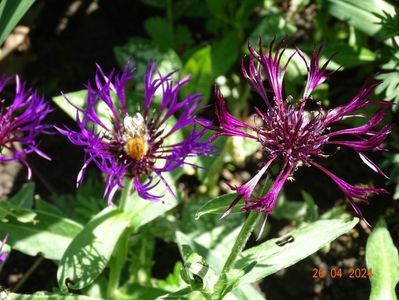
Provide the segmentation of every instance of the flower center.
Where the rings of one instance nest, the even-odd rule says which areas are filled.
[[[143,158],[147,153],[149,148],[148,143],[148,131],[144,119],[140,113],[136,113],[133,117],[129,116],[126,116],[123,123],[124,127],[123,137],[125,142],[124,150],[128,156],[135,160],[139,160]]]
[[[306,161],[310,155],[322,154],[321,147],[324,139],[322,135],[325,129],[323,122],[323,116],[321,112],[314,114],[302,111],[292,106],[289,106],[282,110],[277,106],[268,110],[266,114],[262,116],[263,122],[263,127],[259,128],[258,133],[259,140],[265,150],[272,154],[278,154],[288,158],[291,162]]]

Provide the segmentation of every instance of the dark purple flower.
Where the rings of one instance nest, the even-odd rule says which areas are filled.
[[[187,164],[186,159],[193,156],[208,155],[213,148],[208,141],[204,142],[199,140],[205,135],[205,130],[196,130],[196,112],[199,105],[202,100],[199,94],[190,95],[180,102],[178,99],[180,88],[190,80],[188,76],[173,85],[172,78],[173,72],[165,76],[155,73],[156,64],[150,64],[145,77],[144,102],[136,110],[129,112],[126,104],[125,85],[134,77],[127,64],[121,75],[116,75],[113,70],[107,77],[99,66],[97,72],[94,86],[88,83],[87,107],[83,109],[75,107],[82,116],[77,115],[78,131],[57,128],[59,132],[67,136],[73,144],[83,146],[85,150],[85,161],[77,179],[77,185],[81,183],[87,166],[92,162],[106,175],[106,186],[104,194],[110,205],[116,191],[123,186],[122,179],[126,176],[131,176],[136,190],[140,197],[154,201],[161,200],[162,195],[154,195],[151,191],[161,180],[172,194],[174,194],[162,174],[173,170]],[[94,106],[99,102],[103,102],[110,111],[112,124],[104,124]],[[183,140],[169,144],[168,139],[181,129],[192,125],[192,132]],[[158,107],[154,102],[155,96],[162,98]],[[172,115],[177,117],[175,124],[170,123]],[[114,94],[117,99],[115,104],[112,99]]]
[[[266,216],[272,212],[279,193],[287,179],[302,165],[316,167],[333,180],[346,196],[357,214],[362,217],[356,201],[367,202],[368,195],[386,192],[383,188],[357,187],[349,184],[319,164],[317,159],[326,159],[330,156],[324,152],[326,145],[344,146],[353,150],[367,166],[377,173],[386,176],[381,169],[366,156],[365,152],[371,150],[382,150],[381,145],[391,130],[391,125],[378,126],[391,102],[383,100],[377,101],[370,101],[370,96],[379,83],[366,83],[359,92],[349,103],[327,111],[323,110],[320,103],[317,111],[307,111],[305,107],[308,101],[313,101],[311,95],[312,91],[329,77],[332,72],[327,72],[326,68],[331,58],[320,68],[319,64],[321,47],[317,52],[313,50],[309,62],[298,48],[294,54],[298,53],[305,63],[308,73],[307,81],[303,94],[297,101],[283,99],[283,77],[292,56],[285,65],[281,67],[281,58],[285,50],[284,41],[278,44],[273,55],[274,39],[270,45],[268,53],[263,52],[263,41],[259,40],[259,53],[249,43],[250,58],[248,67],[242,64],[243,75],[252,87],[263,99],[267,108],[265,112],[255,108],[258,125],[250,125],[236,118],[229,113],[222,95],[216,86],[215,91],[217,100],[216,113],[220,123],[220,131],[213,136],[240,136],[256,140],[265,154],[266,159],[260,171],[249,182],[237,187],[233,187],[237,192],[237,196],[224,215],[228,214],[241,198],[244,198],[244,210],[253,210],[260,211]],[[380,106],[381,108],[362,126],[334,131],[331,127],[346,118],[366,117],[356,111],[369,106]],[[257,197],[253,195],[254,188],[272,163],[281,161],[282,166],[270,190],[264,195]],[[268,89],[264,84],[263,71],[270,86]]]
[[[28,180],[31,176],[31,170],[25,156],[33,152],[49,160],[51,159],[38,149],[38,144],[36,140],[37,136],[41,134],[48,134],[48,130],[49,126],[43,123],[44,118],[51,110],[48,104],[36,92],[29,88],[26,88],[24,83],[20,80],[19,76],[16,76],[16,86],[14,98],[9,106],[6,106],[4,98],[0,98],[0,162],[9,162],[18,160],[26,166],[28,170]],[[0,92],[2,92],[7,84],[11,81],[12,77],[2,77],[0,80]]]
[[[7,234],[0,245],[0,264],[1,264],[7,259],[8,253],[4,252],[4,253],[1,252],[4,245],[7,241],[8,236]]]

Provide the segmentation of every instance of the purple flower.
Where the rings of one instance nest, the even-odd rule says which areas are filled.
[[[273,55],[274,39],[270,44],[268,53],[263,52],[262,40],[259,40],[259,53],[249,44],[250,57],[248,67],[242,64],[243,75],[252,87],[262,98],[267,108],[264,112],[255,107],[257,125],[251,125],[239,120],[229,113],[222,95],[216,86],[215,91],[217,100],[216,113],[220,123],[220,130],[212,137],[223,136],[240,136],[256,140],[265,154],[266,158],[261,169],[251,180],[240,186],[233,187],[237,192],[237,196],[223,216],[228,214],[241,198],[244,198],[244,210],[255,210],[261,212],[266,216],[270,214],[274,207],[279,193],[288,177],[292,176],[302,165],[315,167],[331,178],[343,192],[358,215],[363,217],[355,201],[367,202],[368,195],[386,192],[383,188],[357,187],[348,183],[319,164],[317,160],[329,158],[324,149],[326,145],[344,146],[354,151],[366,165],[376,172],[386,177],[382,170],[366,156],[365,152],[371,150],[382,150],[381,145],[391,131],[391,125],[378,126],[391,102],[383,100],[377,101],[371,101],[370,96],[379,83],[366,83],[359,92],[349,103],[327,111],[323,110],[320,103],[317,111],[309,111],[305,109],[307,102],[313,101],[311,94],[315,88],[325,81],[332,73],[325,70],[331,58],[320,68],[319,64],[321,47],[317,52],[313,50],[309,62],[299,49],[290,57],[285,65],[281,66],[281,58],[285,50],[284,44],[285,40],[278,44]],[[291,58],[296,52],[305,63],[308,72],[307,81],[303,94],[297,101],[283,99],[283,77]],[[270,165],[280,160],[282,166],[271,188],[265,195],[257,196],[252,195],[255,187]],[[376,113],[361,126],[333,131],[331,127],[346,118],[367,118],[356,111],[369,106],[380,106]],[[265,86],[262,70],[266,76],[270,88]]]
[[[4,253],[1,252],[4,245],[7,242],[8,236],[7,234],[0,245],[0,264],[1,264],[7,259],[8,253],[4,252]]]
[[[26,159],[26,155],[34,152],[46,159],[50,160],[50,158],[38,149],[38,144],[36,140],[37,136],[43,133],[49,134],[48,130],[49,126],[43,123],[44,118],[51,110],[48,104],[44,102],[43,98],[30,88],[26,88],[24,83],[20,80],[19,76],[16,76],[16,85],[14,98],[9,106],[6,106],[6,100],[0,98],[0,162],[9,162],[18,160],[26,166],[28,170],[28,179],[31,179],[31,170]],[[11,81],[11,77],[2,77],[0,80],[0,92],[2,92],[7,84]]]
[[[77,185],[81,183],[88,165],[92,162],[106,175],[106,184],[104,195],[108,200],[108,204],[112,203],[115,192],[123,186],[122,179],[126,176],[132,177],[135,189],[141,198],[159,202],[164,195],[154,195],[151,191],[161,180],[173,195],[172,190],[162,174],[176,169],[185,164],[188,157],[203,155],[209,155],[213,148],[208,142],[200,141],[206,131],[196,129],[196,112],[199,105],[202,100],[199,94],[190,95],[180,102],[178,99],[180,88],[190,80],[188,76],[173,85],[172,78],[173,72],[163,77],[159,74],[155,74],[155,64],[150,64],[145,77],[144,102],[134,111],[128,111],[126,104],[125,85],[134,77],[127,63],[122,73],[118,75],[113,71],[107,77],[98,65],[94,86],[88,83],[87,107],[83,109],[75,107],[81,115],[76,118],[79,131],[57,128],[58,131],[67,136],[72,143],[85,148],[85,161],[77,179]],[[99,102],[104,104],[109,109],[113,124],[107,124],[102,121],[94,106]],[[192,127],[191,133],[183,140],[169,144],[168,139],[184,127]],[[162,97],[158,107],[154,100],[158,96]],[[171,125],[172,116],[177,116],[176,122]],[[112,99],[114,94],[117,99],[115,104]]]

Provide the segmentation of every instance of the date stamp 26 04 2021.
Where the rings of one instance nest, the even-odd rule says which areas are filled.
[[[373,276],[372,269],[355,267],[344,268],[340,267],[332,267],[327,269],[323,268],[314,268],[312,269],[313,275],[312,273],[312,278],[317,279],[329,277],[333,279],[339,279],[343,278],[350,279],[367,279],[372,277]]]

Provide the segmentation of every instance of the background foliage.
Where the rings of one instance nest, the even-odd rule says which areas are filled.
[[[136,67],[136,76],[127,92],[133,108],[143,99],[143,77],[149,60],[156,60],[162,75],[177,68],[176,78],[191,73],[191,85],[181,93],[201,92],[207,105],[213,106],[212,86],[215,82],[220,86],[234,114],[243,119],[249,118],[260,101],[250,90],[240,74],[240,61],[247,53],[247,41],[256,44],[259,36],[267,43],[273,38],[288,37],[287,57],[297,46],[308,55],[315,46],[323,44],[322,61],[337,53],[330,65],[331,70],[340,69],[330,80],[315,91],[314,97],[328,107],[348,102],[368,78],[382,80],[374,99],[392,99],[395,103],[387,120],[395,122],[398,116],[399,88],[399,22],[397,2],[381,0],[250,0],[246,1],[208,0],[144,0],[138,1],[116,0],[9,1],[1,0],[0,5],[0,42],[2,46],[0,68],[3,73],[18,73],[52,102],[55,109],[48,122],[74,127],[74,113],[59,94],[61,90],[79,107],[85,104],[84,82],[93,77],[96,62],[106,69],[123,67],[129,58]],[[203,299],[188,287],[210,289],[221,269],[221,261],[226,258],[245,216],[238,210],[222,221],[218,219],[233,198],[226,182],[237,184],[244,182],[256,171],[260,154],[255,145],[239,138],[220,139],[215,143],[221,150],[214,159],[201,158],[194,162],[207,168],[206,172],[186,168],[171,177],[178,191],[178,200],[168,199],[171,205],[167,207],[132,199],[128,214],[107,207],[102,196],[102,176],[93,168],[81,189],[75,190],[75,179],[82,161],[82,150],[72,146],[61,135],[43,139],[43,148],[53,159],[51,163],[30,157],[34,173],[33,182],[25,183],[24,174],[13,176],[15,172],[2,166],[0,173],[2,198],[8,200],[0,203],[0,234],[9,233],[9,245],[14,249],[2,271],[1,285],[13,291],[26,294],[45,290],[34,297],[11,295],[11,299],[58,299],[60,294],[71,288],[81,295],[69,296],[62,299],[92,299],[105,298],[110,265],[118,266],[120,257],[126,255],[116,299],[149,299],[162,298]],[[231,291],[228,299],[345,299],[396,299],[399,264],[397,252],[399,232],[399,136],[396,127],[385,147],[389,150],[372,158],[382,163],[392,179],[388,182],[362,168],[344,151],[335,152],[330,168],[352,182],[386,187],[391,194],[374,197],[369,205],[362,205],[365,217],[374,227],[371,231],[362,223],[350,230],[357,223],[339,191],[312,170],[304,169],[296,175],[295,181],[287,185],[267,226],[265,235],[259,243],[253,239],[228,276],[224,289]],[[300,60],[294,59],[286,73],[284,94],[296,97],[304,87],[306,68]],[[286,248],[280,251],[275,242],[289,233],[304,238],[300,255]],[[372,269],[375,277],[350,279],[346,275],[351,267]],[[260,256],[279,262],[277,269],[257,266],[244,274],[245,266],[258,263]],[[120,237],[130,225],[132,229],[126,253],[115,253]],[[344,279],[334,279],[329,272],[334,266],[345,271]],[[328,276],[313,278],[314,269],[323,269]],[[204,109],[203,118],[214,119],[212,109]],[[12,191],[3,183],[12,181]],[[93,242],[84,247],[88,238]],[[349,233],[329,243],[345,232]],[[286,269],[308,255],[306,259]],[[84,260],[76,267],[76,260]],[[80,279],[68,283],[71,278]]]

